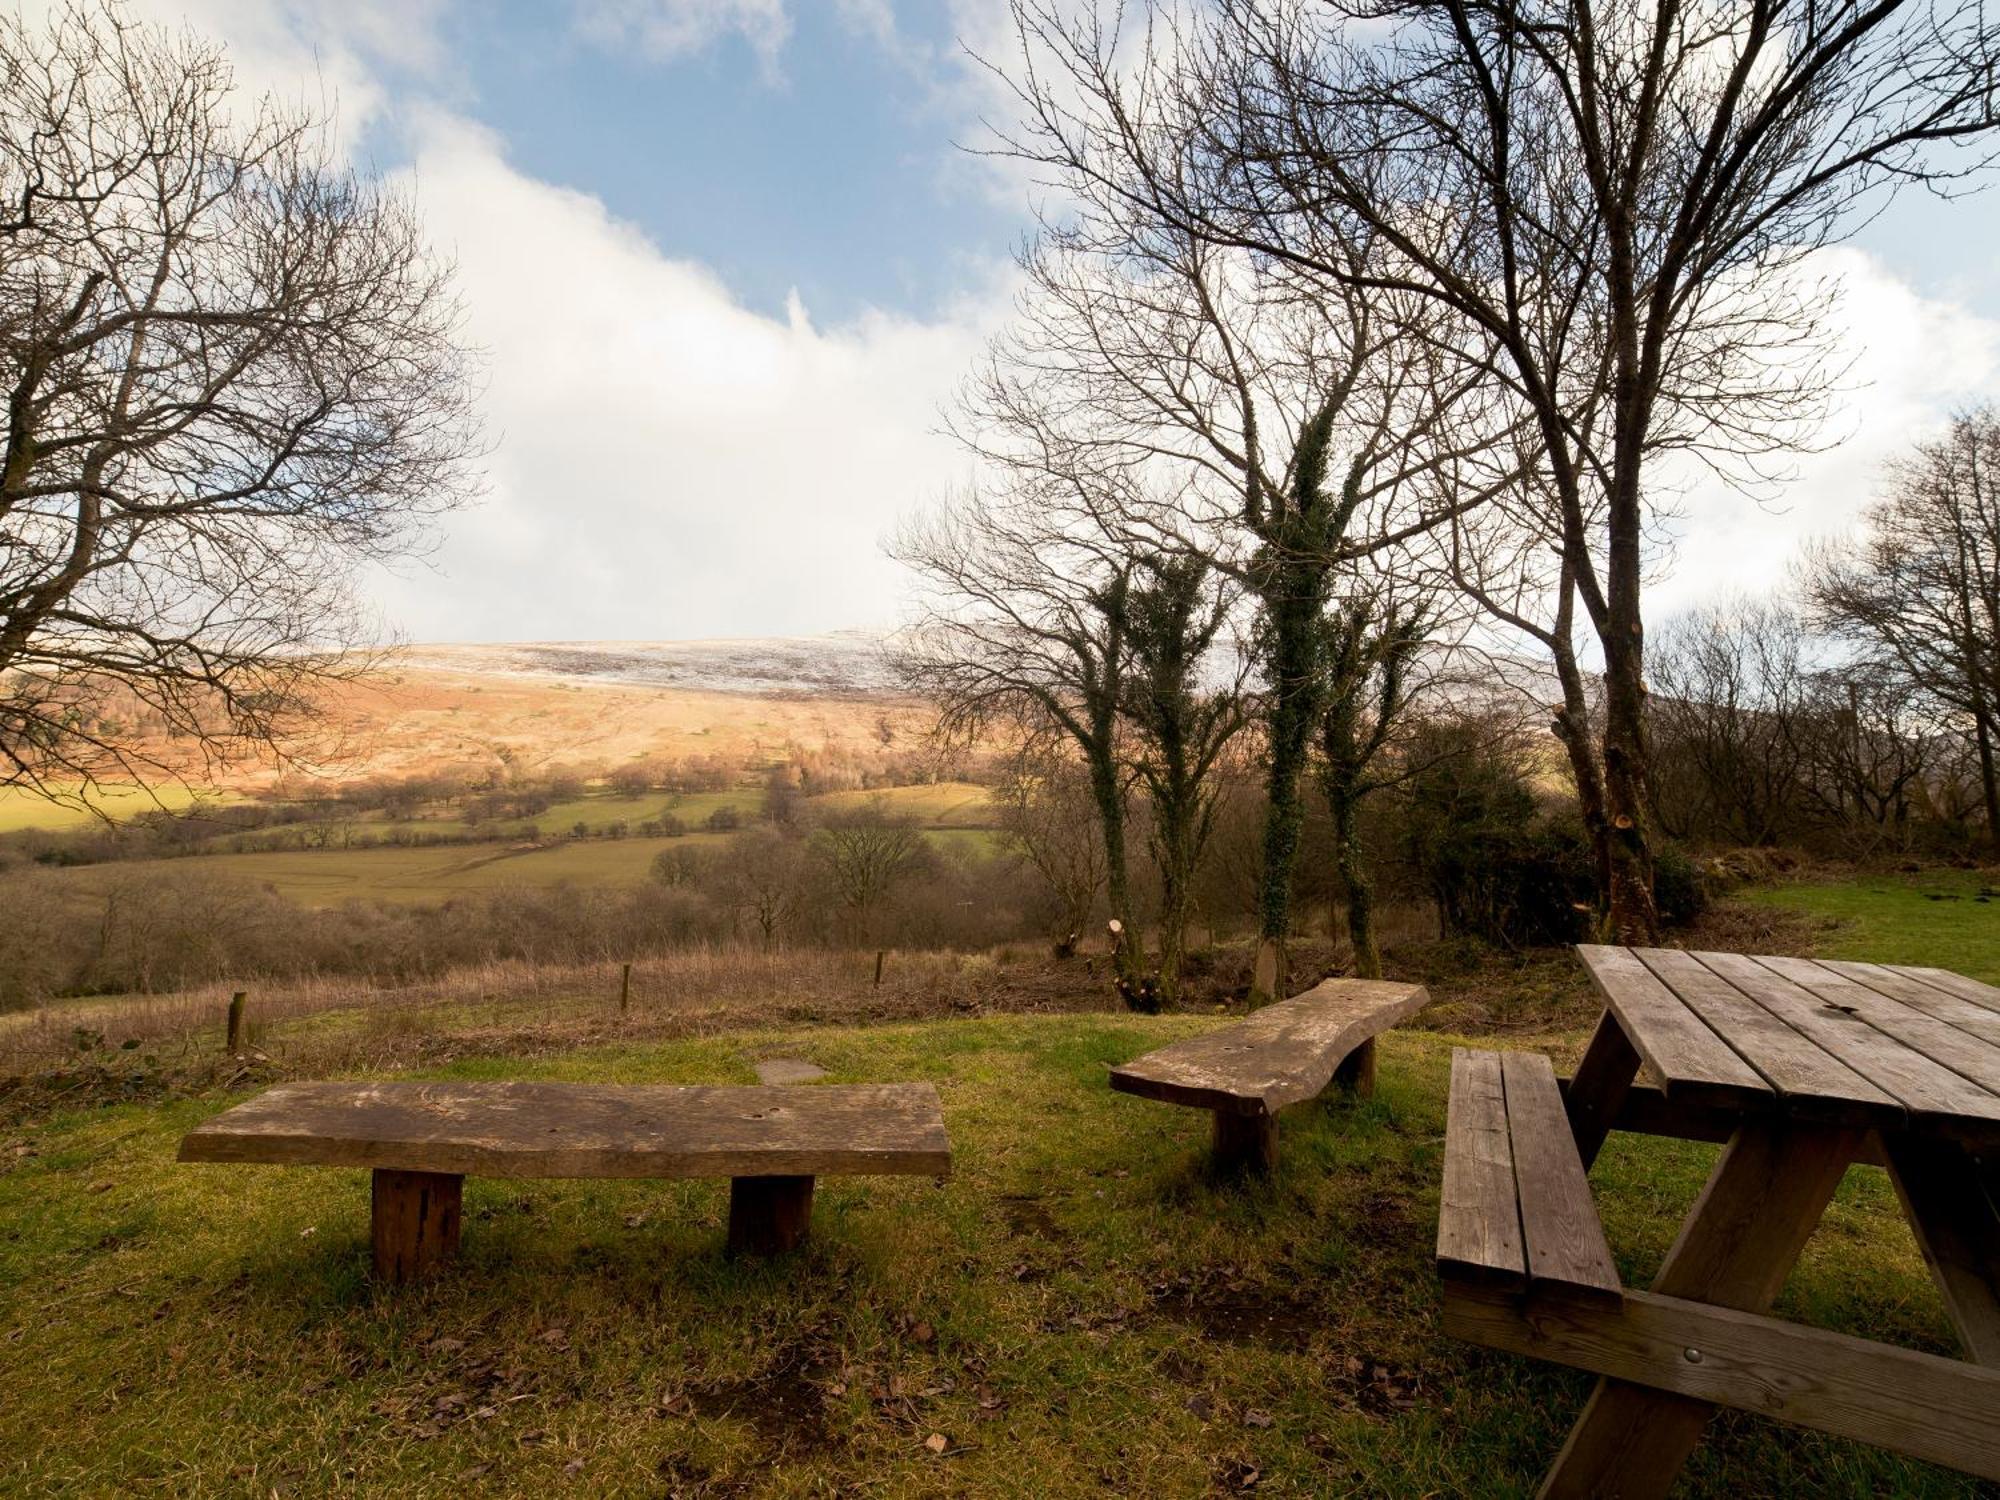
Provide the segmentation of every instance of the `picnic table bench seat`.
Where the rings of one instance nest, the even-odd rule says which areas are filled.
[[[603,1178],[729,1177],[732,1182],[728,1242],[731,1252],[774,1253],[800,1244],[807,1232],[816,1175],[949,1175],[950,1150],[937,1093],[931,1084],[782,1086],[593,1085],[531,1082],[305,1082],[279,1085],[195,1128],[180,1143],[180,1161],[371,1168],[374,1273],[384,1282],[404,1282],[431,1271],[456,1254],[464,1176]]]
[[[1616,1303],[1622,1288],[1594,1205],[1586,1172],[1568,1127],[1564,1100],[1548,1057],[1535,1053],[1457,1049],[1453,1050],[1437,1245],[1439,1271],[1446,1283],[1510,1291],[1557,1289],[1585,1299]]]
[[[1366,1095],[1375,1087],[1375,1037],[1425,1007],[1429,993],[1419,985],[1355,979],[1329,979],[1296,997],[1261,1008],[1234,1025],[1172,1044],[1110,1070],[1112,1089],[1171,1104],[1210,1110],[1214,1117],[1215,1158],[1223,1166],[1267,1170],[1275,1164],[1277,1147],[1276,1117],[1280,1108],[1316,1097],[1337,1080]]]

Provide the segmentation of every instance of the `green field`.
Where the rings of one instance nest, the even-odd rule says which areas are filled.
[[[1818,951],[1826,957],[1942,967],[2000,985],[2000,872],[1931,871],[1920,874],[1869,876],[1747,889],[1737,899],[1793,910],[1827,920],[1831,925],[1815,939]]]
[[[624,885],[644,881],[658,852],[671,847],[713,847],[728,837],[723,834],[693,833],[680,837],[566,840],[522,851],[497,842],[421,848],[340,849],[198,856],[186,859],[123,862],[114,867],[96,866],[92,870],[191,872],[232,877],[263,884],[307,905],[335,905],[350,899],[431,904],[458,895],[512,885]]]
[[[106,817],[116,820],[159,809],[180,813],[199,801],[212,805],[236,800],[232,795],[212,792],[198,793],[185,787],[167,786],[148,791],[134,786],[100,788],[86,794],[83,805],[55,803],[22,787],[0,787],[0,833],[40,830],[58,831],[91,826]]]
[[[16,1128],[0,1178],[0,1490],[17,1493],[343,1494],[1144,1495],[1524,1495],[1547,1464],[1589,1389],[1584,1376],[1463,1346],[1440,1333],[1432,1255],[1450,1038],[1401,1030],[1384,1039],[1377,1099],[1333,1098],[1287,1115],[1281,1170],[1268,1184],[1230,1185],[1205,1172],[1206,1119],[1107,1090],[1105,1066],[1216,1021],[1085,1014],[723,1036],[536,1060],[465,1063],[423,1076],[743,1083],[758,1056],[805,1056],[842,1081],[932,1080],[940,1089],[955,1151],[952,1180],[824,1179],[809,1249],[771,1265],[722,1258],[723,1184],[469,1180],[463,1264],[427,1289],[373,1292],[365,1280],[366,1177],[362,1172],[176,1165],[177,1136],[231,1097],[86,1110]],[[1786,1313],[1931,1349],[1951,1348],[1942,1310],[1881,1172],[1854,1170],[1784,1296]],[[1972,1480],[1747,1416],[1717,1419],[1678,1494],[1975,1496]],[[1645,1282],[1713,1160],[1713,1147],[1614,1136],[1593,1176],[1623,1276]],[[1574,1035],[1512,1042],[1576,1048]]]

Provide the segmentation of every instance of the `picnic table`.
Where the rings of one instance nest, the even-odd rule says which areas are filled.
[[[1544,1496],[1665,1494],[1717,1405],[1736,1406],[2000,1479],[2000,990],[1939,968],[1586,945],[1578,951],[1606,1006],[1575,1076],[1559,1084],[1539,1055],[1460,1052],[1455,1058],[1439,1248],[1448,1329],[1466,1339],[1586,1369],[1601,1377],[1543,1485]],[[1849,1165],[1859,1160],[1887,1168],[1967,1358],[1956,1360],[1794,1324],[1767,1314]],[[1612,1128],[1727,1143],[1648,1292],[1621,1288],[1584,1177]]]

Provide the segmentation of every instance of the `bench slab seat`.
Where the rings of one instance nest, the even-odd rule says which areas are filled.
[[[1374,1089],[1375,1036],[1420,1011],[1430,1000],[1422,986],[1382,981],[1332,978],[1299,995],[1256,1011],[1235,1025],[1178,1042],[1110,1070],[1112,1089],[1166,1103],[1210,1110],[1214,1113],[1216,1156],[1222,1164],[1269,1169],[1276,1157],[1276,1115],[1281,1108],[1319,1096],[1337,1078],[1365,1094]]]
[[[373,1232],[377,1275],[388,1282],[412,1279],[448,1259],[456,1250],[462,1177],[678,1178],[731,1177],[730,1249],[767,1253],[799,1244],[807,1232],[814,1178],[819,1175],[949,1175],[950,1150],[936,1090],[929,1084],[788,1087],[748,1086],[595,1085],[523,1082],[310,1082],[279,1085],[199,1126],[183,1139],[178,1156],[186,1162],[366,1167],[373,1170]]]

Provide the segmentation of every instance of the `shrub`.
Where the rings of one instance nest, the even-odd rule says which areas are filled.
[[[1655,903],[1661,921],[1668,925],[1680,925],[1692,921],[1707,907],[1709,896],[1706,880],[1699,867],[1678,845],[1667,844],[1656,851],[1654,885]]]

